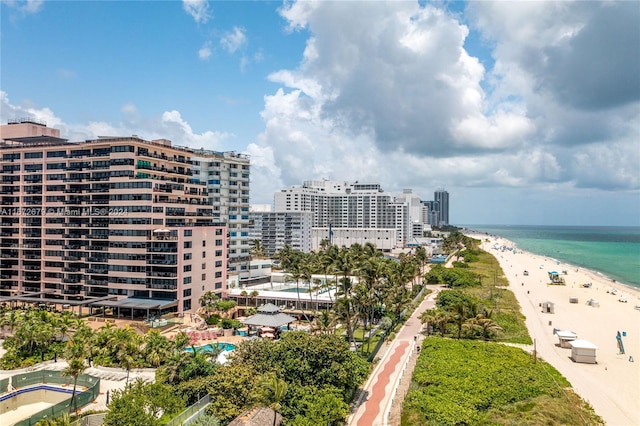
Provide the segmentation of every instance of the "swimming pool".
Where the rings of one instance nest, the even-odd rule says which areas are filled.
[[[216,344],[208,344],[200,346],[195,347],[197,351],[212,352],[217,348],[223,351],[231,351],[235,350],[236,346],[230,343],[220,342]],[[187,347],[184,351],[193,352],[193,347]]]

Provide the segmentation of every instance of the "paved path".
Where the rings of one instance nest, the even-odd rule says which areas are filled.
[[[408,362],[416,353],[416,338],[420,333],[422,325],[419,319],[420,314],[435,305],[437,290],[427,296],[401,328],[393,342],[382,347],[379,353],[381,359],[361,391],[361,396],[357,402],[357,406],[349,419],[348,424],[352,426],[384,426],[389,425],[389,415],[392,405],[402,402],[402,396],[394,401],[400,379],[406,374],[412,374],[406,368]]]

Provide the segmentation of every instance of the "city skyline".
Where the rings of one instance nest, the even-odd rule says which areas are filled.
[[[443,186],[451,195],[450,224],[640,225],[640,37],[640,12],[633,2],[547,2],[525,3],[483,2],[190,2],[78,2],[2,1],[3,40],[0,121],[29,117],[61,129],[62,136],[76,142],[101,136],[139,136],[145,139],[167,138],[177,145],[247,154],[251,161],[251,204],[271,203],[274,191],[311,179],[379,182],[387,192],[399,193],[410,187],[424,199]]]

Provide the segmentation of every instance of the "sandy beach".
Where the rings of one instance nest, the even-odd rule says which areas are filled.
[[[597,414],[603,418],[607,425],[622,426],[640,425],[640,307],[640,290],[614,282],[595,272],[558,262],[554,259],[525,252],[520,250],[501,250],[493,247],[516,247],[508,240],[483,234],[468,234],[482,241],[482,248],[497,258],[521,306],[530,335],[534,339],[538,356],[551,364],[569,380],[576,392],[593,406]],[[558,347],[559,339],[553,333],[555,329],[575,332],[579,339],[589,341],[597,346],[596,364],[576,363],[570,359],[571,349]],[[558,271],[567,285],[549,285],[548,271]],[[553,302],[555,313],[542,313],[542,302]],[[620,353],[616,338],[618,332],[625,334],[622,338],[625,354]],[[594,307],[586,303],[591,299],[596,300],[600,307]],[[627,303],[619,301],[621,295],[625,295]],[[585,283],[592,283],[590,288],[581,287]],[[577,303],[570,303],[571,298],[577,298]],[[617,294],[610,294],[615,287]]]

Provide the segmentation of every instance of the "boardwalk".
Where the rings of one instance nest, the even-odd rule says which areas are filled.
[[[401,403],[401,398],[394,400],[400,379],[405,374],[412,374],[406,368],[410,358],[416,355],[416,338],[419,334],[422,326],[419,319],[421,313],[434,306],[437,291],[427,296],[400,330],[395,340],[382,348],[380,353],[381,359],[363,389],[355,410],[347,423],[352,426],[380,426],[389,425],[389,414],[391,410],[392,404]]]

